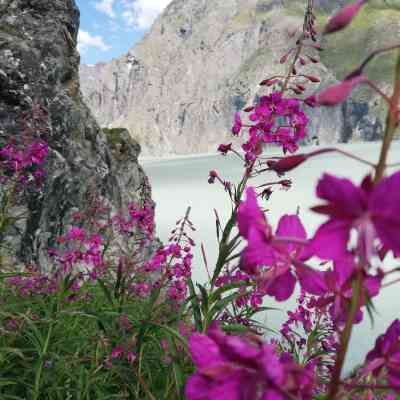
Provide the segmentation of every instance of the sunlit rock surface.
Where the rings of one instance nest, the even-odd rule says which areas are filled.
[[[48,113],[48,120],[41,123],[41,128],[48,128],[45,137],[49,143],[50,151],[46,168],[48,175],[41,192],[30,193],[28,203],[21,205],[27,215],[17,227],[11,227],[6,237],[18,251],[18,260],[38,263],[43,269],[47,269],[47,248],[54,245],[56,236],[62,234],[70,226],[72,213],[76,211],[83,212],[89,205],[88,199],[94,194],[104,200],[114,212],[131,201],[150,200],[150,192],[146,184],[146,177],[137,160],[141,148],[124,129],[117,136],[102,131],[83,101],[80,89],[78,69],[80,58],[76,48],[79,23],[79,11],[73,0],[0,0],[0,146],[12,137],[21,134],[23,113],[30,113],[33,101]]]

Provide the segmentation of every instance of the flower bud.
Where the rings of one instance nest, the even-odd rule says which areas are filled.
[[[278,80],[276,79],[265,79],[267,80],[263,80],[260,84],[260,86],[268,86],[268,87],[273,85],[274,84],[278,82]]]
[[[279,63],[282,64],[286,63],[286,62],[288,58],[288,53],[284,55],[283,55],[280,60]]]
[[[366,77],[362,75],[340,82],[339,84],[333,85],[327,88],[320,92],[317,96],[317,104],[327,106],[334,106],[344,101],[351,93],[354,87],[359,84],[365,81]]]
[[[304,85],[300,84],[296,84],[297,89],[301,91],[305,91],[306,89]]]
[[[295,155],[279,159],[278,161],[268,161],[267,164],[270,169],[275,171],[278,175],[282,175],[287,172],[295,168],[304,162],[307,158],[307,156],[303,154],[297,154],[299,155]]]
[[[220,144],[218,148],[219,153],[220,152],[224,155],[225,155],[230,151],[232,150],[232,143],[228,144]]]
[[[209,173],[209,176],[208,183],[212,184],[216,181],[215,180],[218,176],[217,172],[215,170],[211,170]]]
[[[250,107],[245,108],[243,111],[247,113],[252,111],[256,108],[254,106],[250,106]]]
[[[319,83],[320,81],[321,80],[317,77],[310,75],[306,75],[308,76],[305,76],[309,81],[315,83]]]
[[[323,34],[328,34],[336,32],[348,26],[356,15],[357,15],[362,6],[366,3],[366,0],[359,0],[354,3],[347,5],[344,7],[330,19],[324,29]]]

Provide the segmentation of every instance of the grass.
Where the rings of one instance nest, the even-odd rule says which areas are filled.
[[[163,359],[163,350],[160,345],[160,339],[164,336],[161,329],[153,327],[143,338],[142,350],[133,364],[123,359],[113,359],[108,367],[106,361],[109,356],[112,348],[123,343],[135,343],[135,334],[140,328],[141,321],[145,314],[145,303],[137,299],[117,305],[112,295],[104,292],[98,284],[88,287],[91,299],[83,299],[74,303],[67,302],[61,296],[47,296],[27,295],[24,299],[18,296],[4,284],[0,282],[0,369],[0,396],[1,400],[14,399],[51,400],[128,399],[151,399],[137,376],[150,384],[152,392],[156,399],[175,399],[177,394],[167,393],[166,387],[172,386],[171,365],[159,361]],[[165,305],[152,316],[160,325],[172,312]],[[127,315],[132,325],[132,330],[124,330],[119,323],[120,315]],[[7,321],[12,319],[18,321],[18,330],[7,329]],[[145,351],[145,359],[140,358]]]

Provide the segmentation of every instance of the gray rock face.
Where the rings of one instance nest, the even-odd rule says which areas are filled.
[[[21,134],[22,114],[30,111],[34,102],[48,112],[48,121],[40,122],[47,131],[46,137],[50,150],[46,166],[47,176],[41,192],[31,193],[23,206],[28,215],[19,229],[9,233],[18,249],[18,258],[23,261],[35,262],[45,269],[47,265],[47,247],[53,245],[56,236],[63,233],[71,223],[73,211],[84,211],[88,205],[87,198],[94,193],[106,202],[113,211],[125,206],[130,201],[138,202],[151,201],[146,177],[137,160],[141,148],[126,131],[121,131],[117,137],[112,137],[101,130],[81,96],[78,71],[80,57],[76,49],[77,36],[79,25],[79,11],[73,0],[0,0],[0,146],[12,137]]]
[[[282,73],[284,67],[279,64],[279,59],[291,43],[289,33],[302,25],[305,1],[289,0],[174,0],[156,21],[148,34],[126,54],[108,63],[101,63],[93,66],[81,65],[80,70],[82,90],[87,102],[101,126],[123,126],[128,128],[134,137],[142,146],[144,154],[161,156],[171,154],[197,153],[214,151],[217,144],[230,139],[230,130],[234,113],[248,104],[262,92],[257,85],[264,77]],[[309,132],[310,137],[318,137],[320,143],[331,143],[349,140],[362,117],[352,105],[344,109],[316,110],[309,113],[312,121]],[[335,80],[335,75],[322,64],[313,64],[305,67],[305,72],[322,76],[324,85]],[[318,12],[331,12],[335,7],[345,4],[348,0],[337,1],[318,0]],[[370,131],[367,138],[376,138],[379,134],[377,121],[364,121]],[[344,120],[351,114],[351,125]]]

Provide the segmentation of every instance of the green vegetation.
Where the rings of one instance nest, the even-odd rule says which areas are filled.
[[[114,147],[118,144],[122,144],[124,140],[122,136],[122,134],[127,130],[124,128],[104,128],[102,129],[105,134],[110,145]]]
[[[67,295],[67,289],[56,296],[49,295],[39,296],[28,294],[23,298],[7,285],[4,280],[0,281],[0,297],[1,301],[0,322],[0,396],[2,400],[21,399],[43,400],[90,399],[152,399],[151,395],[146,394],[146,387],[141,384],[146,381],[151,384],[152,395],[157,399],[176,399],[176,390],[169,362],[161,363],[164,352],[160,340],[166,337],[162,324],[168,322],[169,329],[173,330],[174,313],[165,305],[155,308],[151,319],[158,323],[146,328],[142,337],[141,350],[132,360],[126,359],[129,349],[137,348],[137,337],[134,333],[140,331],[141,320],[145,318],[145,301],[122,299],[115,295],[114,288],[106,284],[87,284],[88,296],[72,303]],[[172,358],[176,351],[172,342],[168,348]],[[123,348],[123,355],[117,356],[116,348]],[[72,285],[66,277],[65,286]]]

